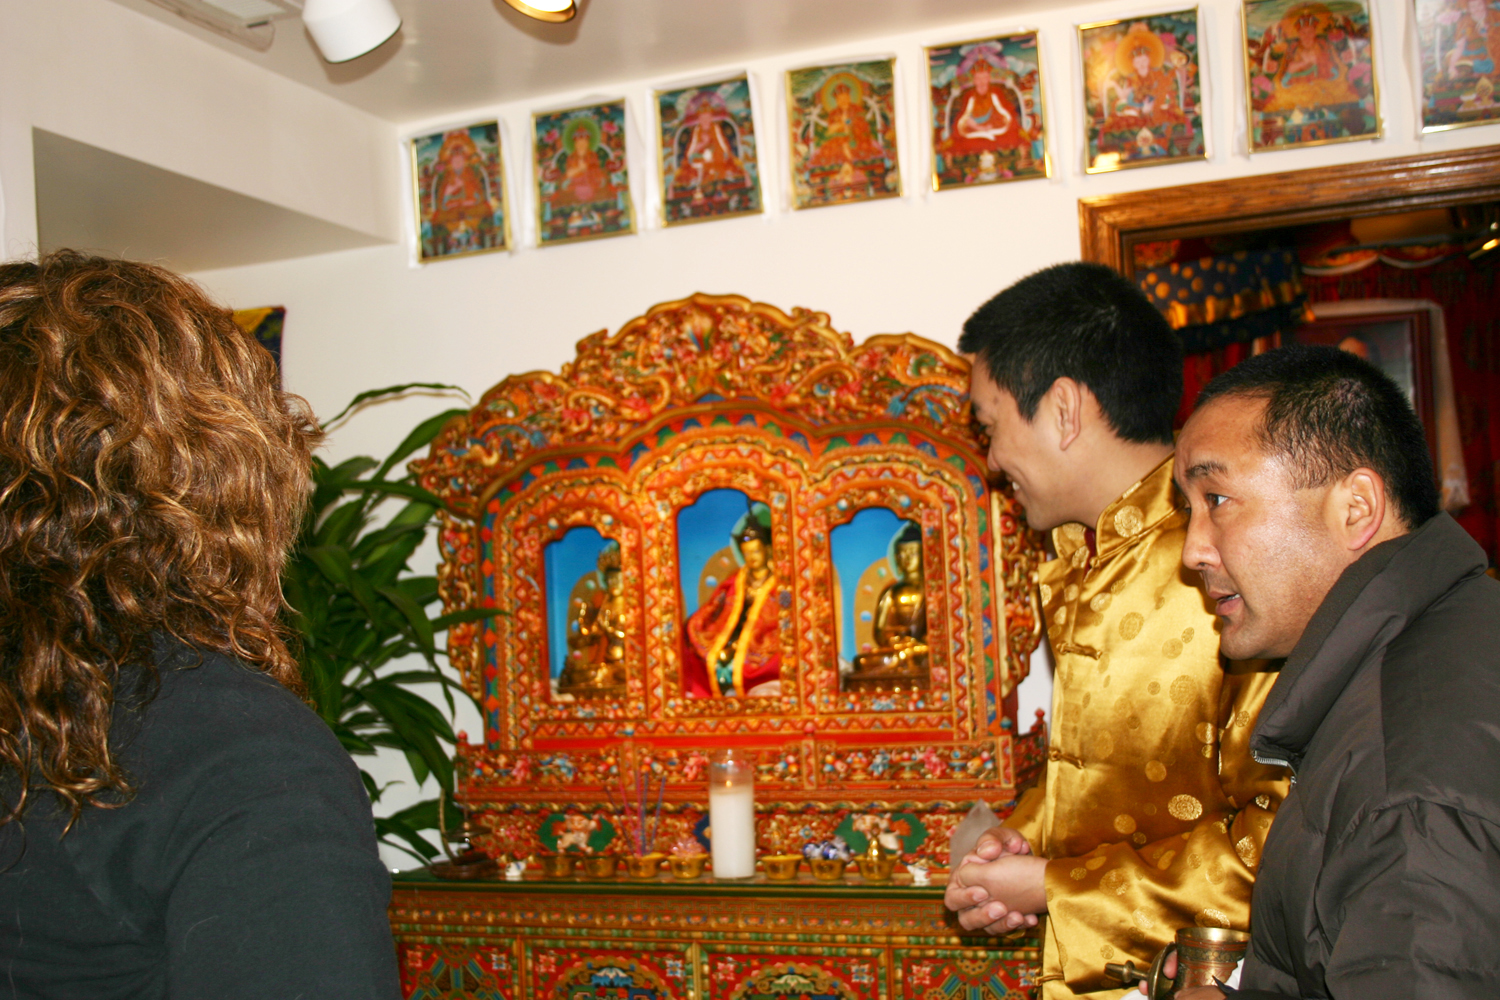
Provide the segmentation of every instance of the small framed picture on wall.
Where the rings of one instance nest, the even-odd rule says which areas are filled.
[[[1421,106],[1423,132],[1430,132],[1500,121],[1500,97],[1495,93],[1500,84],[1500,0],[1415,0],[1422,75]]]
[[[932,182],[934,191],[1005,181],[1044,177],[1050,173],[1045,141],[1045,117],[1037,33],[1028,32],[927,48],[933,147]]]
[[[717,83],[657,92],[658,150],[662,189],[663,223],[672,225],[762,212],[757,148],[748,78],[743,75]]]
[[[533,115],[534,167],[538,221],[538,242],[540,246],[632,233],[636,227],[630,190],[625,141],[625,105],[622,100]]]
[[[1298,343],[1334,346],[1357,355],[1375,365],[1404,392],[1423,424],[1430,451],[1436,459],[1436,431],[1432,377],[1430,316],[1426,309],[1404,309],[1385,312],[1321,317],[1298,328],[1292,338]]]
[[[1198,11],[1194,8],[1173,13],[1081,25],[1078,29],[1085,84],[1084,103],[1087,146],[1086,170],[1091,173],[1205,158],[1200,78]]]
[[[417,224],[419,260],[423,262],[451,257],[506,249],[510,248],[509,219],[498,121],[491,121],[416,137],[410,140]]]
[[[793,70],[786,75],[790,127],[793,207],[798,209],[900,196],[901,187],[896,140],[894,84],[894,58]]]
[[[1242,8],[1251,153],[1376,138],[1382,133],[1373,55],[1370,0],[1245,0]]]

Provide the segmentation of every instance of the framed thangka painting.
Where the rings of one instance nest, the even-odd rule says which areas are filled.
[[[927,53],[933,129],[933,189],[938,190],[993,182],[1048,176],[1037,33],[1026,33],[928,48]]]
[[[1380,133],[1377,86],[1373,63],[1369,0],[1245,0],[1244,24],[1251,153],[1379,137]]]
[[[793,204],[797,209],[899,196],[901,188],[897,155],[894,110],[893,59],[793,70],[787,76],[789,118],[791,131]]]
[[[544,245],[634,232],[635,224],[626,157],[624,101],[533,115],[534,148],[538,211],[538,244]]]
[[[416,198],[419,259],[423,261],[509,248],[509,226],[498,122],[489,122],[413,138],[410,143]]]
[[[1140,18],[1081,25],[1078,29],[1085,83],[1086,170],[1091,173],[1206,157],[1200,87],[1197,9]]]
[[[756,213],[762,210],[756,146],[748,78],[741,76],[721,83],[657,92],[659,162],[662,184],[663,221],[666,225]]]
[[[1495,93],[1500,77],[1500,0],[1415,0],[1422,69],[1422,125],[1425,132],[1500,121],[1500,102]]]

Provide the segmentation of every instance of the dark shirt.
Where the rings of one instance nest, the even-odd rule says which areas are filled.
[[[247,1000],[383,1000],[400,996],[387,913],[391,881],[378,856],[368,798],[350,757],[318,717],[275,681],[226,658],[163,643],[159,646],[160,692],[143,707],[118,705],[110,742],[138,792],[120,808],[86,808],[72,830],[50,792],[35,796],[22,821],[0,826],[0,998],[243,998]]]

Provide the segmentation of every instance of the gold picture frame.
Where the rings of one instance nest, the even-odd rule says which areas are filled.
[[[1030,30],[926,47],[924,51],[928,80],[928,105],[932,140],[930,176],[933,191],[1051,177],[1051,164],[1047,141],[1043,62],[1039,31]],[[973,119],[976,104],[983,118],[970,135],[961,134],[964,121]]]
[[[657,129],[655,138],[661,199],[661,222],[667,227],[763,213],[764,209],[749,74],[743,74],[702,85],[656,90],[653,95]]]
[[[1382,135],[1378,77],[1374,60],[1372,3],[1368,0],[1242,0],[1242,18],[1249,152],[1256,153],[1377,139]]]
[[[1086,174],[1207,159],[1201,80],[1201,25],[1198,6],[1164,13],[1077,25],[1077,37],[1084,77],[1083,101]]]
[[[498,120],[492,120],[412,137],[408,141],[416,231],[418,262],[424,262],[512,249],[509,206]]]
[[[635,209],[631,193],[625,137],[625,101],[618,100],[532,114],[532,155],[538,247],[632,234],[636,231]]]
[[[895,120],[895,57],[816,66],[787,71],[785,80],[788,114],[793,209],[800,209],[900,197],[902,189]]]
[[[1500,51],[1490,46],[1500,28],[1500,7],[1495,0],[1413,0],[1418,43],[1421,81],[1419,100],[1423,134],[1500,122],[1500,101],[1494,93],[1500,86]]]

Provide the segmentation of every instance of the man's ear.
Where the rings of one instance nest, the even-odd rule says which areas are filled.
[[[1361,552],[1378,536],[1392,514],[1389,505],[1383,476],[1371,469],[1362,467],[1349,473],[1333,487],[1329,494],[1331,526],[1343,547],[1349,552]]]
[[[1084,395],[1087,391],[1079,382],[1067,377],[1058,377],[1046,394],[1051,398],[1053,411],[1050,417],[1055,424],[1060,449],[1067,450],[1080,436],[1083,425]]]

